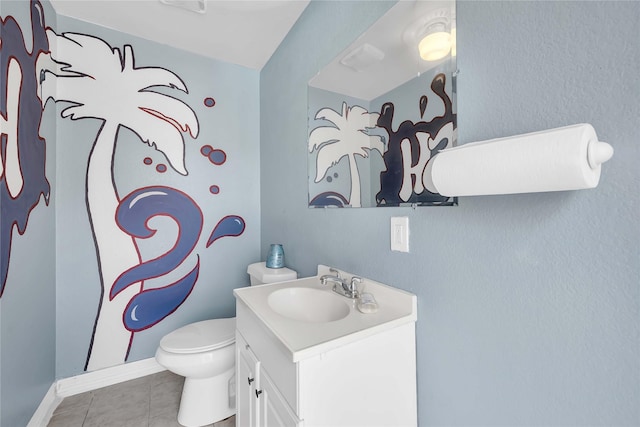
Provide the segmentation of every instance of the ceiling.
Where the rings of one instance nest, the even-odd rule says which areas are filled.
[[[178,0],[183,3],[205,4],[205,13],[200,13],[165,4],[159,0],[50,0],[57,14],[88,22],[219,60],[244,66],[248,68],[259,70],[265,65],[308,4],[310,0]]]

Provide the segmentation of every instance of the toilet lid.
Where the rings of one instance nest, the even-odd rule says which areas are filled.
[[[176,353],[193,353],[211,350],[227,346],[235,342],[235,318],[222,318],[202,321],[190,324],[180,328],[168,334],[161,339],[160,346],[165,351]]]

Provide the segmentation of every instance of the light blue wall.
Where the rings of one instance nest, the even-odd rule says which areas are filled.
[[[459,144],[583,122],[592,123],[602,140],[610,142],[617,152],[604,167],[600,185],[594,190],[537,194],[461,198],[459,206],[443,208],[307,209],[306,128],[307,80],[389,7],[386,2],[312,2],[261,74],[261,155],[262,257],[270,242],[284,243],[287,264],[304,276],[314,274],[316,263],[332,265],[418,294],[419,320],[417,326],[419,425],[637,425],[640,421],[640,293],[639,289],[640,265],[640,183],[638,121],[640,114],[640,51],[636,32],[640,25],[640,2],[457,2]],[[410,217],[410,254],[389,251],[389,217],[401,215]]]
[[[12,427],[26,425],[55,379],[55,215],[56,203],[52,197],[47,207],[42,197],[29,217],[25,232],[22,236],[14,230],[11,248],[11,260],[5,290],[0,302],[0,388],[2,392],[0,399],[0,426]],[[31,23],[29,2],[6,2],[2,1],[1,17],[13,16],[21,27],[25,41],[25,46],[30,52],[32,45]],[[55,124],[51,119],[52,115],[45,115],[40,126],[40,135],[46,139],[46,174],[52,189],[55,185]],[[45,2],[43,6],[48,25],[55,25],[55,17],[49,4]],[[35,121],[39,120],[39,111],[33,111]]]

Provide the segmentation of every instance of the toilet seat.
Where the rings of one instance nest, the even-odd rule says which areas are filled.
[[[186,325],[168,334],[161,339],[159,347],[168,352],[175,353],[198,353],[213,350],[227,346],[235,342],[235,318],[221,318],[202,321]]]

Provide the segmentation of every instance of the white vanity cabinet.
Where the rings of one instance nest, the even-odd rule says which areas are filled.
[[[373,328],[295,351],[288,346],[285,335],[279,335],[278,318],[272,322],[253,311],[236,290],[237,301],[236,308],[237,415],[236,422],[239,427],[264,426],[268,427],[291,426],[317,427],[348,426],[379,426],[400,427],[417,425],[415,338],[415,316],[387,322],[390,326]],[[295,334],[314,334],[315,328],[323,328],[322,324],[291,323],[286,325],[288,332]],[[354,313],[353,316],[376,316]],[[373,321],[375,317],[368,317],[365,321]]]

